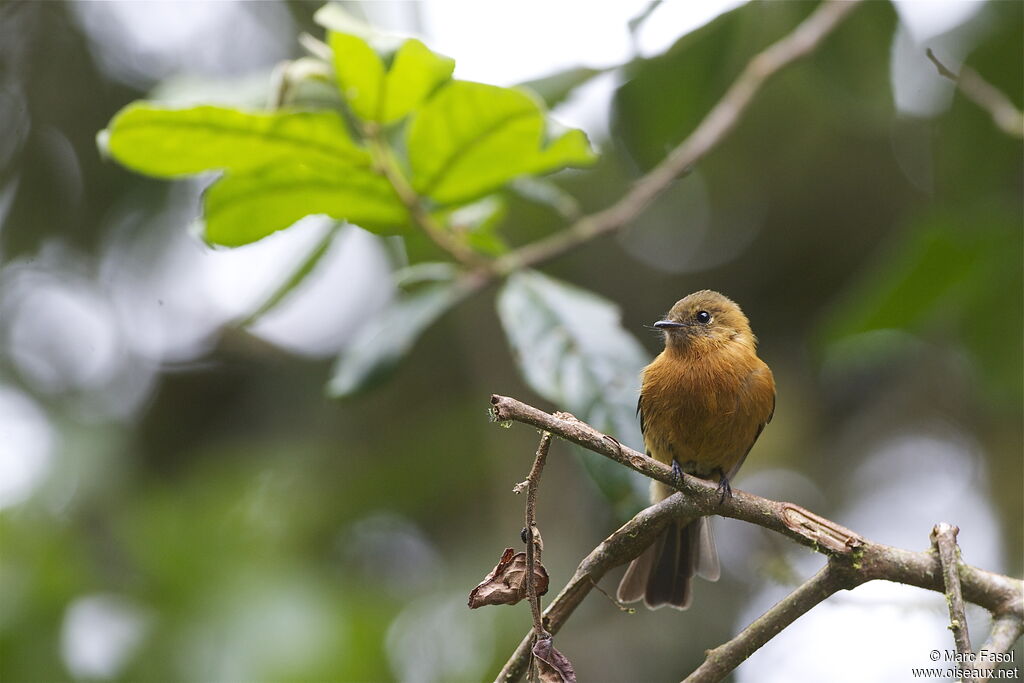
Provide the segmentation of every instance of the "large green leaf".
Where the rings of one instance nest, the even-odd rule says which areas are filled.
[[[351,395],[365,388],[391,370],[408,352],[423,332],[464,296],[465,290],[455,281],[426,284],[410,293],[404,293],[375,317],[367,321],[337,360],[326,392],[332,397],[343,397]]]
[[[211,170],[245,171],[274,164],[301,164],[325,168],[338,168],[370,165],[369,154],[352,141],[340,116],[332,111],[312,111],[246,112],[224,107],[202,106],[185,109],[170,109],[139,101],[125,107],[112,120],[105,137],[108,151],[115,160],[136,171],[158,177],[175,177]]]
[[[329,172],[304,166],[274,166],[244,174],[228,174],[210,186],[204,197],[205,238],[208,242],[228,246],[237,246],[258,240],[278,230],[287,228],[302,217],[313,214],[323,214],[354,223],[368,230],[382,234],[402,233],[408,223],[408,214],[385,179],[366,169],[351,169],[347,172]]]
[[[387,124],[400,120],[421,104],[431,92],[450,77],[454,68],[454,61],[434,53],[417,39],[407,39],[394,54],[389,70],[379,55],[367,41],[355,34],[331,33],[330,42],[334,57],[334,67],[340,90],[355,114],[365,120]]]
[[[355,114],[365,120],[376,120],[379,114],[380,98],[386,69],[382,59],[367,42],[355,35],[332,32],[329,37],[329,43],[332,50],[335,73],[341,93]]]
[[[469,201],[490,192],[520,175],[545,173],[568,167],[579,167],[591,164],[595,158],[584,133],[572,129],[549,144],[545,144],[545,120],[541,105],[530,95],[522,91],[466,81],[452,81],[443,87],[414,115],[409,128],[407,143],[413,186],[419,192],[443,204]]]
[[[530,387],[547,400],[617,438],[622,443],[642,449],[642,442],[635,414],[641,370],[648,361],[648,355],[638,340],[621,326],[619,310],[616,305],[592,293],[533,271],[521,271],[511,276],[500,292],[497,301],[499,316],[520,370]],[[627,470],[613,464],[610,468],[594,463],[602,458],[584,458],[588,467],[596,468],[595,478],[609,496],[622,502],[629,497],[634,488]]]
[[[454,60],[435,54],[417,39],[409,39],[399,49],[395,56],[391,67],[385,79],[382,112],[379,121],[386,124],[399,120],[414,110],[441,84],[450,79],[455,65]]]

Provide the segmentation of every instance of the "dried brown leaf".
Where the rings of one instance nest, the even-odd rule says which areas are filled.
[[[574,669],[570,661],[561,653],[553,647],[553,638],[539,638],[532,650],[540,683],[576,683],[576,677]]]
[[[514,548],[506,548],[495,568],[470,592],[468,604],[473,609],[486,605],[515,604],[527,596],[526,581],[525,582],[527,567],[525,552],[515,553]],[[535,570],[535,583],[538,597],[548,592],[549,582],[548,574],[539,562]]]

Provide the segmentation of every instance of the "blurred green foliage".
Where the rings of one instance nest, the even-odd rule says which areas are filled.
[[[99,139],[111,156],[126,167],[151,176],[168,178],[218,169],[226,174],[207,189],[204,204],[205,238],[212,244],[238,246],[254,242],[311,214],[325,214],[382,234],[406,233],[410,217],[402,196],[407,186],[440,205],[462,205],[481,197],[520,175],[546,173],[568,167],[589,165],[594,159],[583,131],[571,130],[548,142],[544,140],[546,124],[542,107],[526,92],[451,79],[455,61],[435,54],[416,39],[405,40],[389,57],[390,67],[359,32],[329,32],[334,74],[346,110],[250,112],[210,105],[178,110],[136,102],[119,111]],[[408,170],[393,168],[389,176],[382,168],[394,166],[394,153],[370,126],[395,124],[411,116],[404,142]],[[348,113],[360,123],[350,132],[343,119]]]
[[[531,270],[522,270],[510,276],[498,295],[497,310],[515,359],[527,384],[540,396],[603,431],[636,448],[642,448],[642,443],[635,415],[640,372],[648,360],[646,352],[634,336],[621,328],[621,314],[613,303],[586,291]],[[624,513],[634,504],[638,477],[609,461],[584,456],[582,461],[608,499]]]
[[[1021,574],[1023,321],[1021,148],[960,94],[935,118],[910,118],[893,107],[890,66],[897,17],[889,3],[865,3],[811,56],[771,80],[729,139],[615,239],[601,239],[495,286],[469,290],[435,244],[406,225],[406,213],[352,131],[353,116],[384,124],[384,140],[438,222],[485,257],[554,233],[578,212],[602,209],[690,132],[751,56],[812,11],[807,3],[752,3],[723,16],[656,56],[635,58],[618,68],[607,139],[593,169],[507,184],[515,177],[591,162],[579,131],[551,141],[543,108],[561,103],[605,69],[573,68],[529,83],[536,94],[447,80],[450,63],[415,40],[389,46],[325,9],[318,19],[349,37],[327,42],[372,65],[333,85],[317,67],[291,92],[292,104],[321,111],[253,112],[238,102],[188,108],[129,103],[153,94],[122,84],[99,66],[66,2],[3,6],[3,91],[24,99],[4,153],[1,279],[63,247],[77,260],[58,275],[102,278],[105,249],[160,229],[175,190],[126,172],[96,154],[94,133],[111,122],[111,155],[133,168],[163,177],[226,168],[205,195],[206,239],[221,244],[249,243],[316,211],[401,237],[380,241],[395,266],[393,300],[364,321],[334,362],[287,353],[237,325],[225,324],[202,356],[161,365],[136,412],[104,417],[99,391],[46,393],[15,359],[8,287],[0,289],[0,381],[37,401],[57,434],[51,471],[29,500],[0,510],[0,677],[7,682],[93,678],[67,661],[69,614],[92,598],[115,599],[140,640],[109,677],[118,680],[481,680],[491,676],[530,624],[525,609],[467,611],[463,600],[505,546],[518,544],[522,508],[509,489],[526,474],[536,435],[527,428],[497,429],[487,421],[487,396],[494,391],[586,417],[635,446],[629,380],[660,345],[644,328],[690,290],[719,288],[744,305],[779,384],[779,410],[739,479],[772,469],[799,472],[821,496],[814,510],[829,517],[845,511],[853,472],[879,440],[934,420],[953,425],[982,453],[975,488],[990,501],[1007,564],[988,569]],[[704,649],[725,641],[755,587],[727,574],[718,585],[702,583],[691,613],[624,615],[594,595],[558,639],[583,680],[667,679],[694,668]],[[540,492],[546,563],[555,585],[642,500],[616,467],[588,478],[557,443]],[[1019,106],[1023,100],[1021,3],[991,2],[967,62]],[[330,231],[264,301],[267,316],[301,296],[346,228]],[[322,35],[305,2],[286,6],[297,27]],[[135,207],[126,228],[109,219],[126,206]],[[67,165],[51,132],[57,131],[76,163]],[[486,120],[500,133],[480,144]],[[608,470],[607,463],[583,457],[586,468]],[[257,100],[239,78],[237,97]],[[381,101],[403,83],[403,99]],[[185,83],[185,96],[211,92]]]

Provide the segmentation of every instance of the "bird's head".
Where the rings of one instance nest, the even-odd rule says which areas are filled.
[[[678,351],[693,351],[733,342],[754,345],[756,341],[746,317],[738,305],[722,294],[709,290],[702,290],[691,294],[680,300],[674,305],[664,319],[654,323],[654,327],[664,332],[666,347]]]

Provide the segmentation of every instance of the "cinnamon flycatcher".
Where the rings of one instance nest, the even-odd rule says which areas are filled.
[[[756,355],[756,339],[743,312],[732,300],[714,291],[702,290],[681,299],[655,327],[664,332],[665,348],[643,371],[638,413],[647,454],[679,471],[717,482],[722,496],[731,495],[730,482],[763,429],[773,416],[775,401],[775,387],[771,369]],[[649,608],[666,605],[685,610],[692,600],[691,579],[696,574],[714,582],[719,576],[719,564],[708,518],[702,517],[687,524],[671,522],[655,542],[631,563],[619,586],[618,600],[629,603],[643,598]],[[671,495],[675,490],[655,480],[650,489],[653,504]]]

